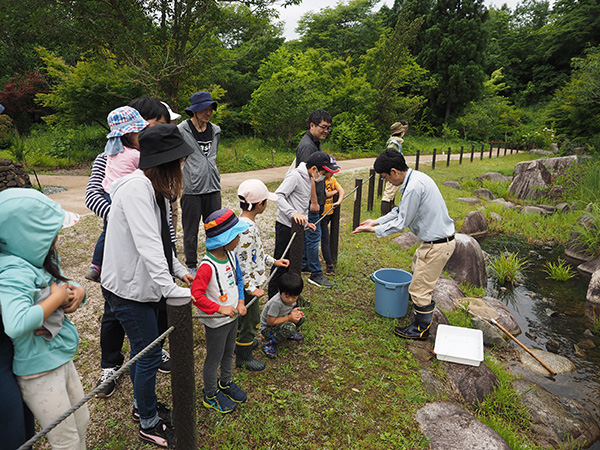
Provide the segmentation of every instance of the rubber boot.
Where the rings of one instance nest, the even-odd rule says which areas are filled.
[[[435,302],[432,301],[429,305],[422,307],[414,306],[415,317],[415,321],[406,327],[395,327],[394,333],[401,337],[410,339],[425,340],[429,335],[429,330],[431,325],[433,313],[435,306]]]
[[[382,216],[386,215],[387,214],[393,209],[394,205],[394,203],[389,201],[382,201],[381,204],[381,212]]]
[[[252,352],[252,345],[244,346],[236,345],[236,367],[241,368],[245,368],[251,371],[261,371],[265,369],[266,365],[263,361],[258,360],[253,357]]]

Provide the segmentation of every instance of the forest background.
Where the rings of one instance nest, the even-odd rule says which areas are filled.
[[[183,113],[193,92],[207,89],[220,104],[213,120],[222,126],[225,145],[234,148],[238,168],[249,169],[284,163],[276,154],[291,155],[307,126],[308,112],[325,108],[332,114],[334,130],[325,148],[343,157],[378,153],[387,138],[390,124],[402,118],[412,124],[404,151],[427,150],[428,139],[471,145],[490,142],[532,143],[539,148],[556,141],[564,155],[582,147],[596,156],[600,151],[600,0],[522,1],[513,10],[507,6],[486,8],[482,0],[396,0],[392,7],[384,5],[377,10],[375,0],[350,0],[304,15],[297,24],[298,39],[285,41],[277,16],[282,0],[215,1],[211,0],[4,0],[0,5],[0,103],[7,109],[0,117],[0,155],[48,166],[61,161],[91,161],[104,146],[107,113],[141,95],[155,96],[169,103],[174,110]],[[284,0],[283,5],[299,4],[301,0]],[[255,161],[251,148],[263,155]]]

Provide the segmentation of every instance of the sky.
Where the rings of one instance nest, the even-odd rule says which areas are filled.
[[[302,15],[310,11],[317,12],[323,8],[330,7],[335,7],[340,0],[303,0],[300,5],[292,6],[285,8],[279,6],[280,16],[280,20],[285,23],[284,28],[284,37],[288,40],[296,39],[298,36],[295,31],[298,21]],[[513,10],[520,0],[484,0],[487,7],[493,6],[498,7],[505,3]],[[391,7],[393,4],[393,0],[383,0],[375,7],[375,11],[379,9],[384,3]]]

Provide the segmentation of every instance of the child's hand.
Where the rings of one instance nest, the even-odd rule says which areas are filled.
[[[85,292],[84,288],[80,286],[76,286],[72,284],[68,284],[68,296],[69,302],[65,305],[63,304],[65,314],[66,313],[71,313],[77,310],[85,298]]]
[[[290,319],[291,322],[296,323],[302,318],[304,317],[304,313],[298,308],[294,308],[290,313],[289,315]]]
[[[263,289],[257,288],[251,292],[251,295],[256,297],[259,298],[263,296],[265,292],[264,291]]]
[[[55,281],[50,287],[51,289],[51,295],[56,295],[62,302],[61,306],[67,306],[69,303],[69,297],[68,284],[66,283],[57,284]]]
[[[236,309],[232,306],[222,306],[220,307],[219,308],[218,313],[228,316],[232,318],[233,318],[236,312]]]
[[[343,199],[339,199],[339,200],[335,202],[332,204],[333,208],[334,208],[338,207],[341,203]]]
[[[192,275],[188,274],[186,274],[180,279],[184,282],[189,286],[191,286],[193,282],[194,278]]]
[[[301,225],[305,225],[309,222],[308,221],[307,217],[300,213],[295,213],[292,217],[292,218],[297,224]]]
[[[274,265],[278,267],[289,267],[289,263],[290,263],[288,259],[279,259],[274,262]]]
[[[237,310],[240,316],[245,316],[247,312],[247,309],[243,301],[239,301],[237,306]]]

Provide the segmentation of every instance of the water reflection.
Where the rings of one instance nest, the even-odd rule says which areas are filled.
[[[563,282],[550,279],[543,269],[545,261],[557,262],[558,258],[565,254],[562,247],[536,246],[528,244],[514,237],[489,237],[480,245],[492,258],[506,251],[518,253],[519,257],[527,257],[529,262],[522,272],[522,279],[514,286],[507,285],[499,286],[492,278],[488,279],[487,295],[503,301],[514,316],[522,331],[518,338],[525,346],[546,350],[553,346],[557,348],[555,352],[572,360],[578,369],[574,373],[557,375],[554,380],[540,375],[526,376],[555,394],[575,399],[584,405],[600,424],[600,331],[598,327],[600,316],[600,307],[589,304],[585,301],[588,281],[578,275],[570,280]],[[600,441],[590,448],[600,449]]]

